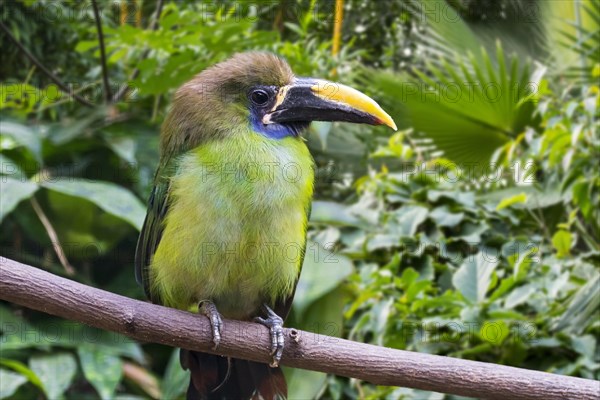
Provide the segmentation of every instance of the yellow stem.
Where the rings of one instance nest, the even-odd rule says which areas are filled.
[[[343,0],[336,0],[335,7],[333,40],[332,55],[335,56],[339,53],[341,38],[341,31],[343,19]]]
[[[136,27],[141,28],[142,24],[141,25],[142,19],[142,10],[143,0],[137,0],[136,3],[136,16],[135,14]]]
[[[125,25],[127,21],[128,5],[128,0],[121,0],[120,5],[120,25],[123,26]]]

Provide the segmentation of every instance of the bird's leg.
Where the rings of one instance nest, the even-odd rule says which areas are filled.
[[[270,307],[265,304],[263,306],[263,310],[267,316],[266,318],[257,317],[253,320],[269,328],[271,340],[271,354],[273,357],[270,367],[277,367],[281,359],[284,345],[283,319],[276,314]]]
[[[198,303],[199,312],[204,315],[209,319],[211,325],[214,345],[213,349],[216,350],[220,342],[221,338],[221,328],[223,324],[221,316],[216,307],[214,303],[208,300],[203,300]]]

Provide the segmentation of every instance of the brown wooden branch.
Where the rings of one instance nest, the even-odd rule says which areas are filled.
[[[600,393],[600,382],[596,381],[505,366],[380,347],[293,329],[286,329],[286,345],[281,363],[288,366],[324,372],[359,379],[380,385],[401,386],[467,396],[500,399],[597,399]],[[81,284],[3,257],[0,261],[0,298],[20,305],[103,329],[118,332],[141,341],[161,343],[167,345],[262,362],[270,362],[268,329],[256,323],[224,320],[221,343],[217,351],[213,350],[209,323],[206,318],[190,313],[135,300]]]
[[[75,100],[84,105],[92,108],[94,104],[86,99],[70,90],[68,86],[49,70],[15,37],[4,23],[0,19],[0,28],[28,59],[39,69],[53,82],[58,86],[58,88],[66,94],[72,96]]]

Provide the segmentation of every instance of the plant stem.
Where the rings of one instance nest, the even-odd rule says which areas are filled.
[[[112,96],[108,76],[108,72],[106,56],[104,39],[101,20],[99,11],[98,6],[96,0],[92,0],[92,6],[96,24],[97,31],[100,50],[101,63],[103,83],[104,89],[104,100],[107,105],[109,103]]]
[[[57,256],[67,275],[72,276],[76,273],[74,269],[69,262],[63,249],[61,245],[57,234],[49,220],[38,202],[33,196],[30,200],[30,202],[36,214],[40,220],[46,231],[50,239],[55,252]]]

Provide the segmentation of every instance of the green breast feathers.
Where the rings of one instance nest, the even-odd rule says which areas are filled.
[[[308,214],[314,179],[313,162],[304,142],[292,137],[275,140],[250,131],[245,134],[206,143],[180,156],[177,171],[171,180],[169,192],[169,211],[164,220],[162,237],[150,266],[150,290],[161,298],[163,304],[182,309],[189,309],[202,300],[211,299],[225,317],[241,319],[250,317],[263,303],[272,304],[291,295],[300,270],[305,245]]]

